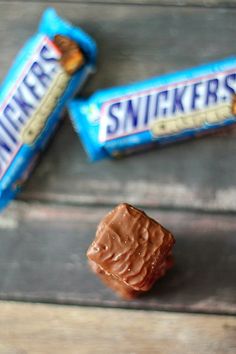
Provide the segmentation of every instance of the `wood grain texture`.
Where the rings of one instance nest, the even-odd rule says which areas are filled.
[[[236,314],[236,280],[235,276],[236,262],[235,248],[236,244],[236,221],[234,216],[195,214],[191,213],[169,212],[154,210],[145,210],[151,215],[172,231],[177,240],[174,250],[176,265],[163,279],[159,281],[150,293],[133,301],[127,302],[120,300],[91,273],[87,265],[86,250],[94,237],[97,224],[107,212],[108,208],[91,208],[36,205],[19,203],[11,208],[0,217],[0,298],[34,301],[44,301],[61,303],[136,308],[202,312]]]
[[[67,121],[62,127],[24,191],[21,198],[30,200],[35,199],[79,204],[84,203],[116,203],[122,200],[147,206],[170,207],[236,211],[236,188],[234,182],[236,178],[235,155],[236,149],[235,134],[232,133],[222,137],[212,137],[171,146],[118,161],[106,161],[93,165],[89,164],[69,121]],[[236,53],[236,43],[234,39],[236,10],[185,9],[130,6],[71,4],[54,4],[58,12],[76,24],[80,23],[97,40],[99,49],[99,62],[97,75],[92,77],[83,93],[88,94],[99,88],[120,84],[183,68]],[[0,78],[6,72],[10,61],[26,38],[32,34],[46,4],[32,3],[27,9],[27,17],[25,17],[25,9],[21,3],[14,3],[0,4],[0,41],[5,52],[0,58]]]
[[[77,354],[102,353],[131,354],[155,354],[183,354],[192,354],[196,353],[207,354],[234,354],[236,349],[236,317],[179,314],[160,312],[151,312],[110,309],[71,307],[36,304],[31,304],[0,302],[0,354],[19,353],[44,354],[59,353]]]
[[[126,84],[133,81],[145,79],[159,74],[182,69],[206,62],[226,57],[236,52],[236,45],[234,41],[234,22],[236,10],[232,9],[227,10],[213,9],[164,8],[152,6],[145,7],[130,5],[112,5],[56,3],[51,2],[43,3],[32,3],[27,8],[27,18],[25,14],[25,9],[21,2],[0,3],[0,39],[5,53],[0,59],[0,78],[2,79],[15,55],[24,42],[35,30],[43,10],[49,6],[54,6],[58,13],[74,23],[81,26],[96,39],[99,50],[99,62],[97,74],[90,81],[84,93],[90,93],[99,88]]]
[[[107,160],[93,164],[89,163],[77,137],[74,132],[68,119],[58,131],[53,143],[44,155],[38,167],[20,195],[21,200],[35,200],[74,204],[78,205],[89,204],[114,204],[124,201],[149,207],[175,208],[188,209],[223,211],[236,211],[236,189],[235,185],[236,175],[235,159],[236,153],[236,145],[235,136],[213,137],[167,147],[158,150],[154,150],[116,161]]]

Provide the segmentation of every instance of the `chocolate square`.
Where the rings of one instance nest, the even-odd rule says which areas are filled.
[[[171,233],[157,222],[148,216],[142,211],[128,204],[123,203],[119,205],[106,216],[100,223],[97,230],[95,239],[89,248],[87,254],[88,258],[96,264],[97,268],[97,272],[103,272],[102,276],[106,278],[106,282],[110,281],[108,277],[117,280],[119,284],[123,285],[136,292],[149,290],[156,280],[165,274],[166,270],[172,265],[171,250],[175,241]]]

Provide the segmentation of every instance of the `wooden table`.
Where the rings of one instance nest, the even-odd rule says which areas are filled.
[[[0,217],[0,354],[25,353],[146,353],[236,353],[236,217],[236,149],[235,132],[174,145],[116,161],[105,161],[95,164],[89,164],[69,120],[66,116],[55,137],[19,197]],[[44,8],[51,4],[62,15],[87,30],[97,41],[99,49],[98,72],[89,81],[82,93],[86,96],[97,89],[126,83],[236,54],[235,28],[236,2],[219,0],[140,0],[100,2],[92,1],[46,1],[0,1],[0,40],[2,51],[0,58],[0,77],[3,78],[11,61],[26,38],[32,34]],[[177,241],[175,249],[176,266],[165,278],[159,281],[150,294],[130,302],[122,301],[100,283],[88,269],[85,252],[94,236],[97,224],[107,211],[123,200],[141,207],[174,232]]]

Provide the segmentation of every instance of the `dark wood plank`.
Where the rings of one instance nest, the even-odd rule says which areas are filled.
[[[225,8],[235,8],[236,6],[235,0],[178,0],[61,0],[63,1],[56,0],[52,1],[48,0],[21,0],[22,3],[27,2],[43,2],[48,3],[46,2],[61,3],[79,3],[106,4],[132,4],[147,5],[166,6],[170,6],[183,7],[187,6],[196,7],[202,7]],[[15,0],[8,0],[8,2],[15,2]],[[4,0],[0,0],[0,2],[4,2]]]
[[[149,206],[172,207],[218,210],[236,210],[236,190],[234,182],[236,178],[235,156],[236,148],[235,135],[230,134],[226,137],[213,137],[172,146],[115,162],[107,161],[92,165],[87,163],[86,157],[80,146],[79,140],[72,130],[70,123],[66,122],[58,133],[51,147],[44,156],[34,175],[21,195],[23,199],[49,200],[73,203],[112,203],[124,200]],[[90,80],[83,94],[88,94],[99,88],[121,84],[194,65],[236,53],[236,43],[234,39],[236,10],[219,10],[172,8],[130,6],[71,4],[54,4],[59,13],[75,23],[79,23],[96,38],[99,48],[99,58],[98,73]],[[25,14],[25,7],[20,3],[0,3],[0,41],[5,54],[0,57],[0,77],[2,78],[11,60],[24,40],[32,33],[46,4],[32,3],[27,9],[27,18]]]
[[[62,354],[66,353],[70,354],[109,353],[114,352],[114,347],[118,347],[114,353],[121,354],[133,353],[138,354],[158,354],[162,353],[169,354],[190,354],[194,353],[209,354],[234,354],[236,347],[236,318],[231,316],[214,316],[182,314],[159,312],[130,311],[118,309],[106,309],[56,306],[41,304],[27,304],[0,302],[0,353],[40,353],[49,354],[53,353]]]
[[[135,308],[236,314],[236,278],[235,274],[236,260],[235,250],[236,244],[236,221],[234,216],[214,215],[147,210],[149,214],[156,218],[174,233],[177,241],[174,252],[176,260],[175,268],[164,278],[158,282],[152,291],[147,295],[134,301],[126,302],[119,299],[92,274],[88,268],[85,253],[94,236],[97,223],[109,209],[105,208],[66,207],[25,204],[20,203],[11,208],[0,217],[0,298],[86,305],[96,305]]]
[[[25,9],[21,2],[17,3],[6,2],[0,4],[0,39],[5,53],[0,59],[0,80],[7,71],[10,62],[24,42],[35,30],[41,14],[46,7],[52,6],[63,16],[74,23],[80,25],[96,39],[99,49],[99,64],[97,73],[90,82],[85,93],[90,93],[97,89],[110,86],[127,84],[125,83],[144,79],[158,74],[185,68],[231,55],[236,52],[236,45],[234,41],[234,22],[236,10],[232,9],[223,11],[219,9],[210,9],[166,8],[151,6],[119,5],[85,4],[62,4],[50,2],[44,3],[33,3],[27,8],[28,12],[27,19],[25,15]]]
[[[99,203],[100,204],[112,204],[124,201],[152,207],[193,209],[197,210],[236,211],[236,190],[235,186],[236,172],[235,162],[236,150],[235,134],[223,137],[210,137],[201,141],[194,141],[164,148],[160,150],[155,150],[116,161],[107,160],[94,164],[89,163],[77,137],[73,132],[70,122],[67,120],[58,131],[53,143],[44,155],[38,167],[33,174],[32,178],[28,181],[19,198],[25,200],[53,201],[78,205]]]

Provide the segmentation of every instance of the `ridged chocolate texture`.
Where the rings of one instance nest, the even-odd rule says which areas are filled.
[[[107,283],[110,281],[108,277],[110,276],[115,279],[117,279],[119,284],[123,284],[135,292],[149,290],[155,281],[160,277],[164,275],[167,269],[171,267],[172,263],[171,251],[175,241],[171,233],[154,220],[150,218],[142,211],[127,204],[120,204],[103,219],[98,226],[95,239],[88,250],[87,254],[88,258],[96,264],[98,270],[93,269],[96,273],[103,272],[106,279],[102,279]],[[119,289],[115,289],[120,293]]]
[[[89,263],[91,268],[94,272],[104,283],[106,285],[112,289],[119,294],[122,298],[127,299],[127,300],[132,299],[138,296],[140,292],[132,289],[132,288],[127,285],[113,276],[111,275],[107,275],[103,269],[99,267],[96,263],[90,260],[89,259]]]

